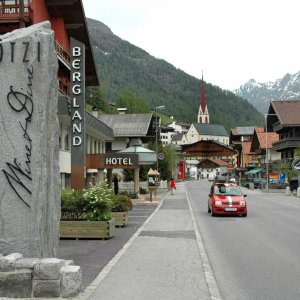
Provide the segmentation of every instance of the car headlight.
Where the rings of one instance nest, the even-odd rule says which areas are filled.
[[[240,201],[240,206],[246,206],[246,202],[243,200],[244,201]]]
[[[222,206],[222,201],[218,200],[216,202],[215,200],[215,205],[218,206]]]

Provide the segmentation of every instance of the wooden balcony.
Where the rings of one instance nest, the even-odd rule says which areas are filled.
[[[286,149],[295,148],[299,147],[300,145],[300,137],[287,137],[289,138],[282,139],[272,144],[272,149],[276,151],[281,151]]]
[[[0,23],[19,23],[23,20],[25,23],[29,23],[31,21],[32,17],[32,12],[28,4],[29,3],[21,4],[20,5],[20,1],[2,0],[0,2]]]
[[[70,69],[70,56],[69,52],[62,47],[56,40],[55,42],[55,48],[58,56],[63,62],[63,64],[64,62],[69,69]]]

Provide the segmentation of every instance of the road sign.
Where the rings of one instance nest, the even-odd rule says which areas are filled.
[[[295,158],[292,164],[292,168],[297,172],[300,173],[300,158],[296,158],[296,160]]]
[[[158,153],[157,157],[158,157],[159,160],[163,160],[164,158],[164,153]]]

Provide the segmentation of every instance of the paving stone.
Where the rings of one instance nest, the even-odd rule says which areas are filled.
[[[16,271],[14,272],[0,272],[0,297],[23,298],[27,298],[31,297],[32,283],[31,278],[32,280],[32,272],[28,271]]]
[[[58,280],[60,275],[60,271],[63,266],[64,266],[65,262],[64,260],[55,258],[44,258],[34,263],[34,270],[33,275],[34,279],[54,280]]]
[[[60,295],[60,280],[33,280],[32,285],[32,293],[33,297],[59,297]]]
[[[78,266],[66,266],[61,269],[61,296],[64,297],[73,297],[77,295],[81,290],[82,278],[81,268]]]

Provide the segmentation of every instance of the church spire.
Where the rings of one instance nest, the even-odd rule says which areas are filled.
[[[200,103],[198,117],[198,123],[205,123],[209,124],[209,115],[206,100],[204,84],[203,75],[203,71],[202,74],[202,84],[201,88]]]

